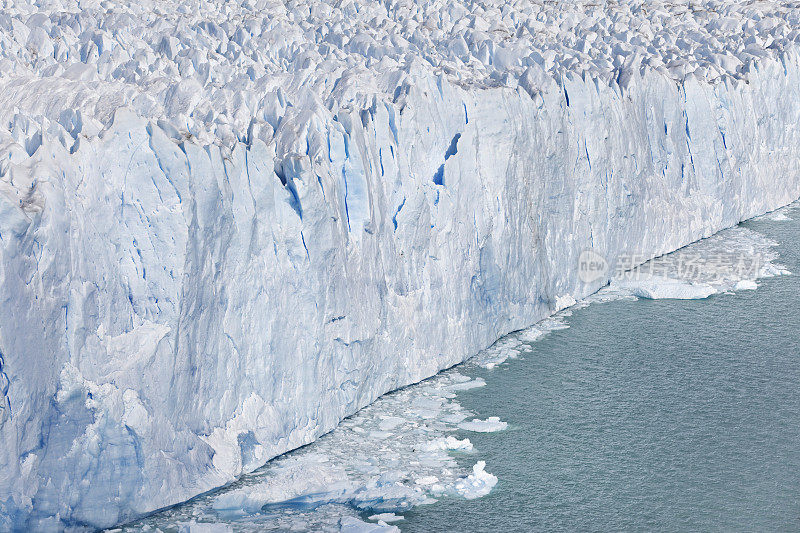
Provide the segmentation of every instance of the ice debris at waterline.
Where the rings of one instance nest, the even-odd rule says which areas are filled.
[[[621,257],[653,258],[800,197],[800,9],[782,2],[401,2],[248,1],[171,3],[58,0],[37,5],[6,1],[0,14],[0,489],[0,530],[110,526],[221,486],[288,450],[312,441],[382,394],[434,374],[601,288],[611,276],[581,281],[577,259],[591,249],[615,268]]]
[[[264,468],[243,478],[231,487],[161,513],[127,527],[126,531],[139,531],[144,527],[167,528],[193,520],[198,524],[208,525],[231,524],[241,531],[253,531],[298,529],[314,531],[337,528],[343,518],[357,518],[361,513],[370,512],[378,524],[401,520],[403,512],[417,505],[430,503],[441,497],[477,498],[488,494],[498,479],[487,471],[483,460],[470,460],[474,466],[470,472],[459,466],[452,454],[475,454],[471,441],[454,434],[471,415],[454,400],[456,392],[486,385],[481,378],[470,379],[452,369],[423,382],[383,397],[343,422],[335,429],[311,445],[274,460]],[[495,425],[505,424],[495,417],[489,417]]]
[[[665,256],[653,259],[614,278],[609,287],[600,292],[604,295],[613,294],[623,295],[628,294],[636,297],[656,299],[668,298],[683,299],[699,299],[723,292],[756,289],[756,279],[790,274],[783,266],[774,262],[779,257],[774,248],[776,243],[757,232],[741,227],[735,227]]]
[[[656,258],[634,268],[616,273],[608,286],[530,327],[502,338],[466,363],[491,370],[520,356],[527,346],[539,340],[550,332],[568,328],[565,319],[572,315],[573,311],[594,304],[639,298],[654,299],[700,299],[716,294],[758,289],[758,279],[791,274],[782,264],[776,262],[780,257],[774,249],[777,243],[757,231],[737,226],[696,242],[669,254]],[[489,417],[486,421],[474,420],[475,426],[471,422],[460,423],[461,429],[481,431],[476,427],[507,428],[506,422],[491,423],[497,417]],[[800,205],[796,203],[766,216],[769,220],[780,221],[789,219],[785,212]]]
[[[776,221],[780,222],[785,221],[789,221],[794,220],[786,214],[793,209],[798,205],[800,205],[800,202],[796,202],[789,205],[755,218],[756,220],[760,220],[764,219],[772,221]]]

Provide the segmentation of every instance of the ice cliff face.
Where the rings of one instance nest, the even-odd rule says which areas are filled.
[[[800,197],[800,56],[794,43],[800,23],[791,4],[624,5],[465,3],[309,3],[288,10],[283,3],[255,2],[232,6],[201,3],[172,12],[157,3],[125,6],[105,2],[94,5],[9,5],[0,19],[0,529],[110,526],[225,483],[282,452],[309,442],[384,392],[423,379],[602,286],[607,277],[585,284],[578,277],[578,255],[589,248],[614,262],[632,253],[646,260]]]

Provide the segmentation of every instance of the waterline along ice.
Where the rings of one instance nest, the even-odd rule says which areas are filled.
[[[282,453],[310,442],[388,391],[422,380],[477,353],[510,331],[525,328],[605,286],[620,261],[635,257],[645,261],[800,198],[800,10],[781,2],[620,3],[450,2],[272,2],[125,3],[56,1],[35,4],[7,1],[0,17],[0,529],[106,528],[232,482]],[[608,268],[587,278],[579,259],[589,250]]]
[[[422,382],[384,396],[308,446],[279,457],[230,486],[124,526],[123,533],[160,529],[165,532],[210,528],[241,533],[269,531],[334,531],[358,526],[368,531],[394,531],[393,527],[422,531],[452,530],[452,523],[470,531],[567,529],[585,524],[642,529],[654,515],[682,520],[678,529],[695,529],[717,512],[696,499],[684,509],[690,517],[676,515],[675,492],[651,490],[640,495],[646,506],[627,501],[613,501],[614,507],[642,507],[621,517],[603,513],[609,478],[617,491],[636,492],[642,477],[655,484],[651,476],[636,475],[647,469],[629,449],[609,446],[608,413],[592,427],[570,424],[571,410],[553,409],[555,403],[585,403],[574,397],[576,383],[581,391],[607,398],[584,406],[590,412],[632,412],[631,406],[622,405],[604,391],[610,381],[625,390],[628,386],[615,380],[614,361],[629,361],[630,354],[591,354],[592,339],[583,334],[584,351],[548,350],[554,332],[567,329],[575,317],[598,311],[598,305],[623,303],[621,315],[635,316],[643,311],[636,301],[666,299],[678,307],[678,300],[698,299],[710,289],[724,299],[746,295],[778,275],[790,274],[776,250],[779,243],[758,232],[737,226],[614,277],[610,286],[524,330],[510,333],[466,362]],[[649,403],[651,409],[682,413],[680,422],[709,436],[704,426],[711,421],[725,423],[716,402],[688,402],[678,410],[637,396],[654,392],[632,388],[633,403]],[[686,391],[674,382],[669,389],[692,398],[707,398],[707,393],[729,385],[679,368],[661,348],[664,337],[641,337],[641,356],[658,359],[678,375],[690,374],[695,382],[708,382],[708,389]],[[558,478],[547,481],[545,491],[527,475],[540,469],[580,479],[584,471],[570,466],[583,461],[600,464],[599,479],[582,491]],[[559,373],[549,389],[534,381],[536,369],[520,373],[520,367],[551,364]],[[686,359],[705,360],[722,375],[733,374],[732,381],[742,381],[742,376],[730,371],[715,355],[696,350],[685,354]],[[738,515],[748,526],[764,519],[733,499],[726,508],[728,520]],[[472,513],[469,520],[453,519],[470,502],[491,492],[493,498],[480,504],[498,511]],[[692,452],[713,458],[702,463],[706,472],[728,459],[688,438]],[[653,448],[653,436],[646,430],[627,433],[633,447]],[[569,460],[553,461],[530,460],[532,455],[546,456],[566,440]],[[769,410],[779,405],[791,410],[792,402],[782,406],[767,392],[754,394],[751,400]],[[477,413],[465,408],[460,401],[476,394],[492,400]],[[774,428],[763,432],[774,437],[764,444],[795,455]],[[764,515],[772,515],[776,507],[784,511],[768,523],[775,526],[785,522],[791,501],[780,501]],[[590,380],[563,360],[581,361],[597,371],[596,380]],[[572,427],[571,431],[544,423],[550,410]],[[626,335],[622,328],[601,332],[608,346]],[[783,225],[774,218],[788,219],[783,208],[755,225]],[[585,446],[596,438],[617,454],[604,454]],[[723,487],[692,487],[707,493],[729,492],[737,486],[731,482]],[[740,484],[745,486],[769,476],[759,467]],[[531,426],[553,436],[545,442],[530,437]],[[621,363],[646,377],[651,366]],[[652,417],[657,427],[661,417],[650,410],[636,413],[638,419]],[[750,492],[749,497],[774,498],[774,490]],[[748,473],[748,465],[736,465],[743,473],[726,471],[727,479]],[[671,480],[685,486],[692,476],[673,474]],[[517,388],[517,395],[508,395],[495,381]],[[698,329],[696,310],[683,316]],[[719,326],[705,316],[707,327],[722,336]],[[741,360],[741,355],[719,347],[730,359]],[[784,293],[791,294],[793,280],[786,280]],[[780,466],[785,459],[771,458],[770,466]],[[637,425],[627,416],[619,425]],[[650,451],[661,461],[667,461],[660,451]],[[681,431],[672,439],[687,442]],[[764,389],[763,383],[752,383],[753,390]],[[763,353],[753,353],[751,359],[765,358]],[[574,498],[576,491],[592,497]],[[646,312],[648,322],[658,319]],[[791,374],[780,379],[791,383]],[[736,433],[748,433],[740,425]],[[696,419],[698,411],[708,418]],[[717,298],[708,303],[717,308]]]

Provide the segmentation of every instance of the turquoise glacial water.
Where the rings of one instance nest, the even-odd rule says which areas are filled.
[[[578,309],[566,321],[570,328],[552,332],[516,360],[494,370],[473,369],[467,374],[484,378],[487,386],[458,393],[458,402],[481,417],[496,416],[510,424],[507,431],[487,434],[460,432],[459,437],[468,436],[499,482],[488,496],[475,500],[443,498],[434,504],[415,507],[398,525],[407,532],[454,531],[800,531],[800,276],[794,275],[760,280],[758,290],[716,295],[704,300],[652,300],[616,301]],[[800,208],[787,212],[792,221],[757,220],[743,224],[779,242],[780,263],[800,274]],[[473,457],[461,457],[465,467],[475,462]]]

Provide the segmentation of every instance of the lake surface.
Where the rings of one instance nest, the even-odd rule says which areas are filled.
[[[758,290],[716,295],[704,300],[656,300],[614,301],[577,310],[566,321],[570,328],[552,332],[532,345],[527,353],[500,369],[476,372],[488,385],[459,394],[459,403],[479,414],[490,413],[509,423],[509,431],[469,437],[499,482],[487,497],[470,501],[449,498],[411,510],[400,525],[404,531],[701,530],[732,531],[781,531],[800,530],[800,277],[793,275],[760,280]],[[794,273],[800,272],[800,209],[788,210],[789,221],[757,220],[743,225],[778,241],[779,261]]]

